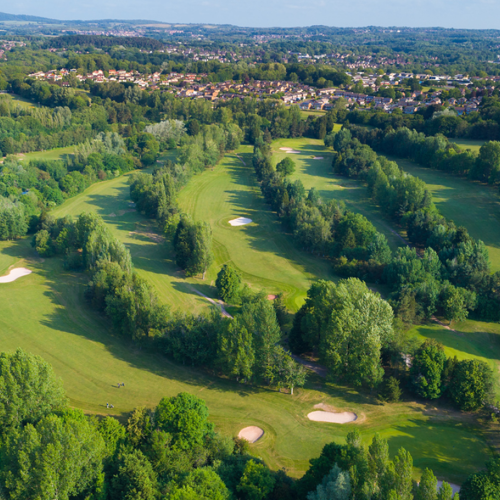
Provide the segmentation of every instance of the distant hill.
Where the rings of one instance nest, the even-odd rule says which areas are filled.
[[[0,12],[0,21],[18,21],[31,22],[54,23],[60,23],[61,21],[56,20],[52,19],[35,16],[25,15],[16,15],[4,13]]]

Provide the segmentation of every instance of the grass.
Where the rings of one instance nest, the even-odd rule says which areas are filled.
[[[73,154],[75,146],[69,146],[67,147],[59,148],[55,148],[50,150],[33,152],[31,153],[23,153],[15,155],[21,160],[63,160],[64,158]]]
[[[358,427],[366,444],[377,432],[388,439],[393,456],[401,445],[412,453],[417,477],[425,467],[431,467],[439,477],[460,484],[468,474],[481,468],[490,454],[491,436],[470,416],[451,411],[447,407],[407,400],[393,405],[380,405],[373,395],[325,382],[314,375],[293,397],[264,388],[250,387],[212,377],[200,371],[173,363],[158,354],[148,352],[114,334],[108,321],[88,308],[83,297],[87,275],[62,270],[60,259],[39,259],[26,240],[0,243],[0,272],[6,272],[9,267],[28,266],[33,273],[14,282],[0,285],[0,351],[20,347],[45,357],[62,379],[71,404],[90,413],[124,416],[138,405],[155,406],[162,397],[187,391],[206,399],[211,419],[222,433],[234,436],[244,426],[257,425],[265,430],[265,436],[250,448],[274,469],[284,467],[291,476],[300,476],[307,469],[309,459],[318,455],[325,444],[334,440],[342,443],[353,426]],[[251,148],[243,145],[239,153],[248,166],[230,154],[215,168],[193,178],[179,196],[181,207],[199,220],[207,220],[212,224],[216,251],[216,262],[204,284],[201,280],[186,280],[170,259],[171,248],[157,244],[154,225],[129,207],[128,175],[94,185],[78,196],[67,201],[54,212],[55,216],[76,215],[88,209],[100,213],[113,232],[130,248],[137,272],[152,282],[164,301],[190,311],[201,310],[207,303],[191,291],[191,285],[208,295],[214,291],[210,285],[220,265],[229,260],[240,269],[246,281],[254,288],[269,291],[286,290],[292,303],[298,306],[311,280],[317,277],[331,278],[327,263],[299,251],[264,203],[250,166]],[[354,411],[359,417],[355,424],[340,425],[311,422],[306,416],[317,403],[329,404],[339,410]],[[466,342],[446,347],[464,353],[483,357],[488,355],[485,335],[479,344],[471,333]],[[254,222],[248,226],[230,227],[226,221],[239,216],[249,216]],[[328,168],[328,162],[317,161],[310,168]],[[296,174],[322,179],[320,170],[315,173]],[[312,148],[320,145],[292,143],[294,147]],[[446,330],[437,328],[435,335],[448,334]],[[336,191],[325,184],[321,191]],[[117,389],[117,382],[125,382],[125,388]],[[112,410],[106,408],[107,401],[116,407]],[[420,336],[432,335],[421,329]]]
[[[440,212],[447,218],[453,220],[456,224],[465,226],[473,238],[482,240],[488,248],[492,272],[500,271],[500,198],[497,189],[454,176],[441,171],[421,167],[411,161],[389,156],[390,160],[396,161],[402,169],[426,182],[432,194],[433,200]]]
[[[210,418],[221,432],[234,436],[243,427],[256,424],[265,430],[265,437],[251,448],[255,454],[264,459],[274,469],[285,467],[290,475],[300,476],[308,466],[308,460],[318,455],[323,445],[333,440],[343,442],[347,433],[356,425],[367,443],[377,431],[388,438],[393,455],[401,445],[413,454],[418,476],[424,467],[432,467],[438,476],[460,484],[470,472],[481,468],[491,451],[472,420],[439,407],[407,401],[392,405],[381,405],[371,395],[311,378],[306,388],[298,390],[293,397],[263,388],[250,387],[215,378],[193,369],[175,364],[160,356],[141,350],[111,332],[109,322],[88,309],[83,298],[87,276],[64,271],[58,259],[40,260],[25,239],[18,242],[2,242],[0,263],[3,269],[12,264],[29,266],[33,273],[14,282],[2,285],[0,289],[0,350],[12,350],[20,346],[29,351],[43,356],[62,378],[71,404],[90,413],[124,415],[138,405],[155,406],[162,397],[187,391],[206,399],[210,412]],[[308,421],[307,415],[317,403],[325,403],[341,410],[355,411],[359,416],[357,423],[343,426]],[[107,401],[116,406],[112,411],[106,408]],[[117,382],[125,382],[125,388],[117,389]]]
[[[291,181],[300,179],[307,191],[313,187],[317,189],[322,198],[326,201],[333,199],[345,202],[348,209],[358,212],[367,217],[377,230],[386,236],[392,249],[404,244],[400,237],[391,227],[378,208],[368,197],[366,187],[356,180],[334,175],[332,171],[332,151],[325,148],[321,140],[304,138],[296,139],[283,139],[273,142],[273,158],[276,164],[288,155],[296,163],[296,172],[289,177]],[[301,152],[299,154],[290,154],[279,149],[282,147],[288,147]],[[324,157],[314,161],[313,157]]]
[[[458,138],[456,139],[450,139],[450,142],[453,142],[457,144],[460,148],[464,149],[468,149],[474,152],[478,152],[480,148],[486,141],[484,140],[476,140],[470,139]]]
[[[483,361],[489,364],[492,369],[496,379],[500,370],[500,324],[471,320],[466,321],[450,326],[454,331],[443,328],[432,321],[423,325],[418,325],[413,327],[410,332],[414,334],[421,341],[430,338],[437,340],[443,344],[445,352],[448,357],[452,357],[456,356],[458,360],[469,359],[475,359]],[[496,394],[500,399],[500,387],[497,380],[496,387]]]
[[[0,100],[3,99],[9,99],[22,106],[22,107],[31,108],[35,108],[36,106],[33,102],[20,96],[13,94],[2,93],[1,95],[0,93]]]

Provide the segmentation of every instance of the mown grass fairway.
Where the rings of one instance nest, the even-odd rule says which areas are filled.
[[[399,235],[390,225],[378,208],[367,195],[366,187],[356,180],[334,175],[332,169],[332,151],[325,148],[322,140],[304,138],[284,139],[274,141],[272,146],[274,163],[276,164],[288,155],[296,164],[296,172],[289,177],[291,181],[299,179],[307,190],[313,187],[317,189],[321,197],[326,201],[333,199],[345,202],[348,209],[360,213],[369,219],[379,232],[384,234],[393,250],[404,243]],[[300,154],[292,154],[279,149],[283,147],[288,147],[300,152]],[[314,157],[323,158],[314,160]]]
[[[412,453],[417,475],[426,467],[432,468],[438,477],[460,484],[470,472],[482,468],[496,442],[490,434],[496,427],[478,427],[475,417],[452,411],[440,404],[405,401],[390,406],[377,403],[375,395],[328,383],[316,376],[311,376],[306,386],[293,396],[264,388],[250,387],[213,377],[203,372],[173,363],[162,356],[130,343],[114,333],[108,321],[87,307],[83,295],[88,275],[64,271],[60,259],[39,259],[27,239],[14,242],[1,242],[0,273],[6,273],[9,267],[27,266],[33,273],[14,282],[0,285],[0,352],[20,347],[44,357],[62,378],[71,404],[90,413],[105,414],[110,412],[123,417],[137,405],[155,406],[162,397],[186,391],[206,399],[213,422],[222,433],[235,436],[242,427],[257,425],[265,430],[265,436],[251,449],[274,469],[285,467],[290,475],[299,476],[307,469],[309,459],[319,455],[323,445],[334,440],[341,442],[354,426],[358,426],[366,443],[378,432],[388,438],[393,456],[402,445]],[[250,165],[252,147],[244,146],[238,152],[246,165],[234,155],[228,155],[217,167],[193,178],[179,196],[180,206],[198,220],[208,220],[212,225],[217,259],[206,280],[185,279],[172,261],[172,249],[160,243],[154,224],[130,208],[128,175],[94,185],[78,196],[67,201],[53,212],[54,216],[77,215],[84,211],[94,211],[101,215],[112,230],[130,249],[137,272],[153,283],[163,301],[186,311],[201,311],[209,303],[194,293],[193,287],[210,296],[215,290],[210,286],[222,262],[232,261],[252,288],[287,292],[292,306],[297,307],[312,279],[320,277],[332,279],[329,263],[299,251],[276,217],[265,205]],[[318,402],[330,405],[340,411],[354,411],[359,417],[355,424],[338,425],[308,421],[307,415]],[[486,337],[467,336],[466,341],[451,345],[454,338],[450,336],[448,348],[497,362],[488,351]],[[248,226],[232,227],[226,221],[241,216],[250,217],[254,222]],[[447,334],[447,330],[437,327],[436,332],[418,331],[422,337]],[[313,168],[328,168],[329,162],[314,161]],[[308,143],[292,143],[294,147],[313,147]],[[319,172],[299,175],[322,178]],[[112,411],[105,408],[108,402],[116,406]],[[499,347],[489,339],[494,353]],[[125,387],[117,389],[118,382],[125,382]],[[331,192],[326,183],[323,191]]]
[[[0,350],[12,350],[20,346],[29,351],[43,356],[63,379],[71,404],[92,413],[105,414],[112,411],[122,416],[138,405],[155,406],[162,397],[187,391],[206,399],[212,420],[223,433],[234,436],[244,426],[257,425],[265,430],[264,438],[252,447],[254,453],[265,460],[274,468],[285,467],[291,475],[301,475],[307,467],[309,459],[319,454],[323,445],[333,440],[342,441],[353,426],[358,426],[366,443],[376,431],[388,438],[393,455],[401,445],[412,452],[418,475],[424,467],[432,467],[438,476],[459,483],[471,472],[482,467],[489,454],[489,449],[472,418],[429,404],[404,402],[393,405],[380,405],[373,397],[350,388],[336,387],[312,376],[306,387],[292,396],[263,388],[254,388],[215,378],[196,370],[174,364],[161,356],[142,350],[113,334],[107,321],[87,308],[83,295],[87,277],[83,274],[64,272],[59,259],[47,259],[42,262],[30,247],[28,240],[2,243],[1,265],[4,269],[14,261],[33,270],[32,274],[12,283],[0,285]],[[318,402],[328,404],[340,410],[354,411],[360,416],[356,424],[339,425],[311,422],[306,416]],[[106,410],[107,401],[115,406],[114,410]],[[117,389],[118,382],[125,382],[125,387]]]
[[[488,248],[491,264],[491,268],[493,272],[500,270],[500,198],[497,189],[453,176],[444,172],[421,167],[410,161],[388,156],[389,160],[396,161],[401,168],[407,172],[422,179],[428,186],[431,191],[434,202],[441,213],[447,218],[452,220],[458,225],[462,225],[467,228],[472,237],[482,240]]]

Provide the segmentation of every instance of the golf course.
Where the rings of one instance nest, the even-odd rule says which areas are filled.
[[[274,469],[285,468],[288,474],[299,478],[307,468],[309,459],[319,455],[323,446],[333,440],[343,442],[347,433],[356,425],[367,444],[376,432],[388,439],[392,456],[402,446],[412,453],[417,476],[427,467],[432,468],[438,477],[459,484],[473,471],[478,470],[498,443],[493,434],[480,427],[475,417],[452,410],[445,403],[404,401],[393,404],[381,404],[375,394],[331,383],[312,373],[305,387],[296,390],[293,396],[263,387],[250,386],[215,377],[203,371],[173,363],[165,357],[125,340],[114,332],[109,321],[88,307],[84,298],[87,274],[64,270],[60,258],[41,259],[32,248],[29,238],[1,243],[0,274],[4,275],[14,268],[25,267],[33,272],[10,283],[0,283],[0,345],[3,352],[19,347],[42,356],[62,379],[71,404],[91,414],[113,414],[125,419],[133,408],[140,406],[154,407],[162,397],[188,391],[207,401],[211,420],[222,433],[235,436],[244,428],[255,425],[264,431],[263,437],[251,446],[252,452],[266,461]],[[263,199],[251,164],[252,146],[241,146],[236,152],[227,154],[216,167],[192,178],[179,195],[180,208],[195,219],[209,222],[213,232],[215,260],[205,279],[185,277],[175,264],[171,242],[158,232],[155,222],[138,213],[129,199],[129,174],[95,184],[53,211],[54,217],[73,216],[88,211],[101,215],[112,232],[130,250],[135,270],[153,285],[161,300],[173,309],[201,312],[212,305],[197,292],[216,299],[215,278],[222,264],[232,263],[252,290],[273,294],[284,292],[289,310],[295,311],[302,305],[308,288],[315,279],[337,280],[330,263],[299,249]],[[287,154],[281,146],[300,151],[292,156],[297,166],[291,180],[300,179],[308,190],[314,186],[325,200],[333,198],[345,201],[348,208],[363,214],[385,235],[393,249],[404,243],[366,196],[366,189],[355,182],[332,175],[330,154],[319,141],[311,139],[288,139],[273,142],[274,159],[278,161]],[[422,339],[435,338],[444,343],[447,354],[482,359],[498,369],[500,358],[498,325],[467,321],[454,326],[455,332],[434,324],[415,326],[412,333]],[[316,405],[356,414],[356,421],[342,424],[311,421],[307,416]],[[240,217],[251,219],[251,223],[233,227],[229,221]]]

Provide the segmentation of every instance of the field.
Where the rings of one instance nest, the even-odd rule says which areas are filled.
[[[22,160],[55,160],[64,159],[64,157],[68,156],[73,154],[75,146],[70,146],[62,148],[57,148],[45,151],[40,151],[15,155]]]
[[[458,138],[456,139],[450,139],[450,142],[453,142],[463,149],[469,149],[472,151],[478,152],[480,148],[486,141],[482,140],[476,140],[470,139]]]
[[[366,443],[377,432],[388,438],[392,455],[402,446],[412,453],[418,476],[424,467],[431,467],[438,477],[460,484],[470,472],[482,467],[495,443],[488,430],[479,428],[474,417],[458,413],[438,404],[406,401],[392,405],[378,404],[375,395],[327,383],[315,375],[293,397],[264,388],[251,387],[215,378],[197,370],[175,364],[158,354],[150,353],[114,334],[108,321],[87,308],[83,296],[87,275],[64,271],[59,259],[39,259],[27,240],[0,243],[0,275],[10,267],[28,266],[33,273],[14,282],[0,285],[0,351],[20,347],[44,357],[62,378],[71,404],[90,413],[105,414],[112,411],[123,419],[137,405],[155,406],[162,397],[187,391],[206,399],[212,420],[221,432],[234,436],[243,427],[256,424],[265,430],[264,438],[252,446],[253,451],[275,469],[283,467],[293,476],[300,476],[308,466],[308,460],[319,454],[323,445],[333,440],[342,441],[353,426],[358,426]],[[229,260],[239,269],[253,289],[287,293],[289,308],[297,309],[311,281],[319,277],[334,279],[329,264],[297,249],[276,218],[264,203],[250,164],[251,146],[241,146],[237,156],[230,154],[215,168],[193,178],[179,196],[180,207],[197,219],[212,223],[217,260],[204,283],[201,279],[185,279],[172,260],[172,249],[161,241],[153,223],[134,211],[129,204],[128,175],[96,184],[77,197],[68,200],[54,211],[54,216],[75,215],[91,209],[101,215],[112,230],[130,249],[136,270],[154,285],[163,301],[174,307],[196,312],[205,309],[209,303],[194,293],[193,288],[214,297],[213,281],[220,266]],[[285,145],[300,149],[302,154],[293,156],[297,163],[296,175],[308,187],[315,185],[325,199],[332,196],[345,200],[350,208],[361,211],[389,236],[394,236],[377,211],[365,198],[365,190],[331,175],[328,154],[319,141],[301,139],[273,143],[274,151]],[[419,327],[414,332],[424,338],[435,336],[444,342],[449,353],[456,352],[461,356],[478,356],[497,366],[497,330],[488,331],[485,325],[466,322],[455,334],[437,326]],[[355,424],[335,425],[308,421],[307,415],[317,403],[329,404],[339,410],[354,411],[359,417]],[[254,222],[248,226],[230,227],[226,221],[241,216],[250,217]],[[319,152],[324,161],[310,159]],[[106,409],[107,401],[115,406],[114,410]],[[394,237],[390,244],[399,245],[398,238]],[[126,387],[118,389],[117,382],[124,382]]]
[[[427,183],[437,207],[442,214],[449,219],[453,220],[456,224],[465,226],[473,237],[482,240],[488,248],[492,271],[495,272],[500,270],[500,198],[497,189],[453,176],[444,172],[421,167],[411,161],[389,156],[390,160],[396,161],[401,168],[407,172],[420,178]]]
[[[4,93],[0,93],[0,100],[3,99],[9,99],[17,103],[23,107],[30,108],[34,108],[35,104],[31,101],[20,96],[13,94]]]

